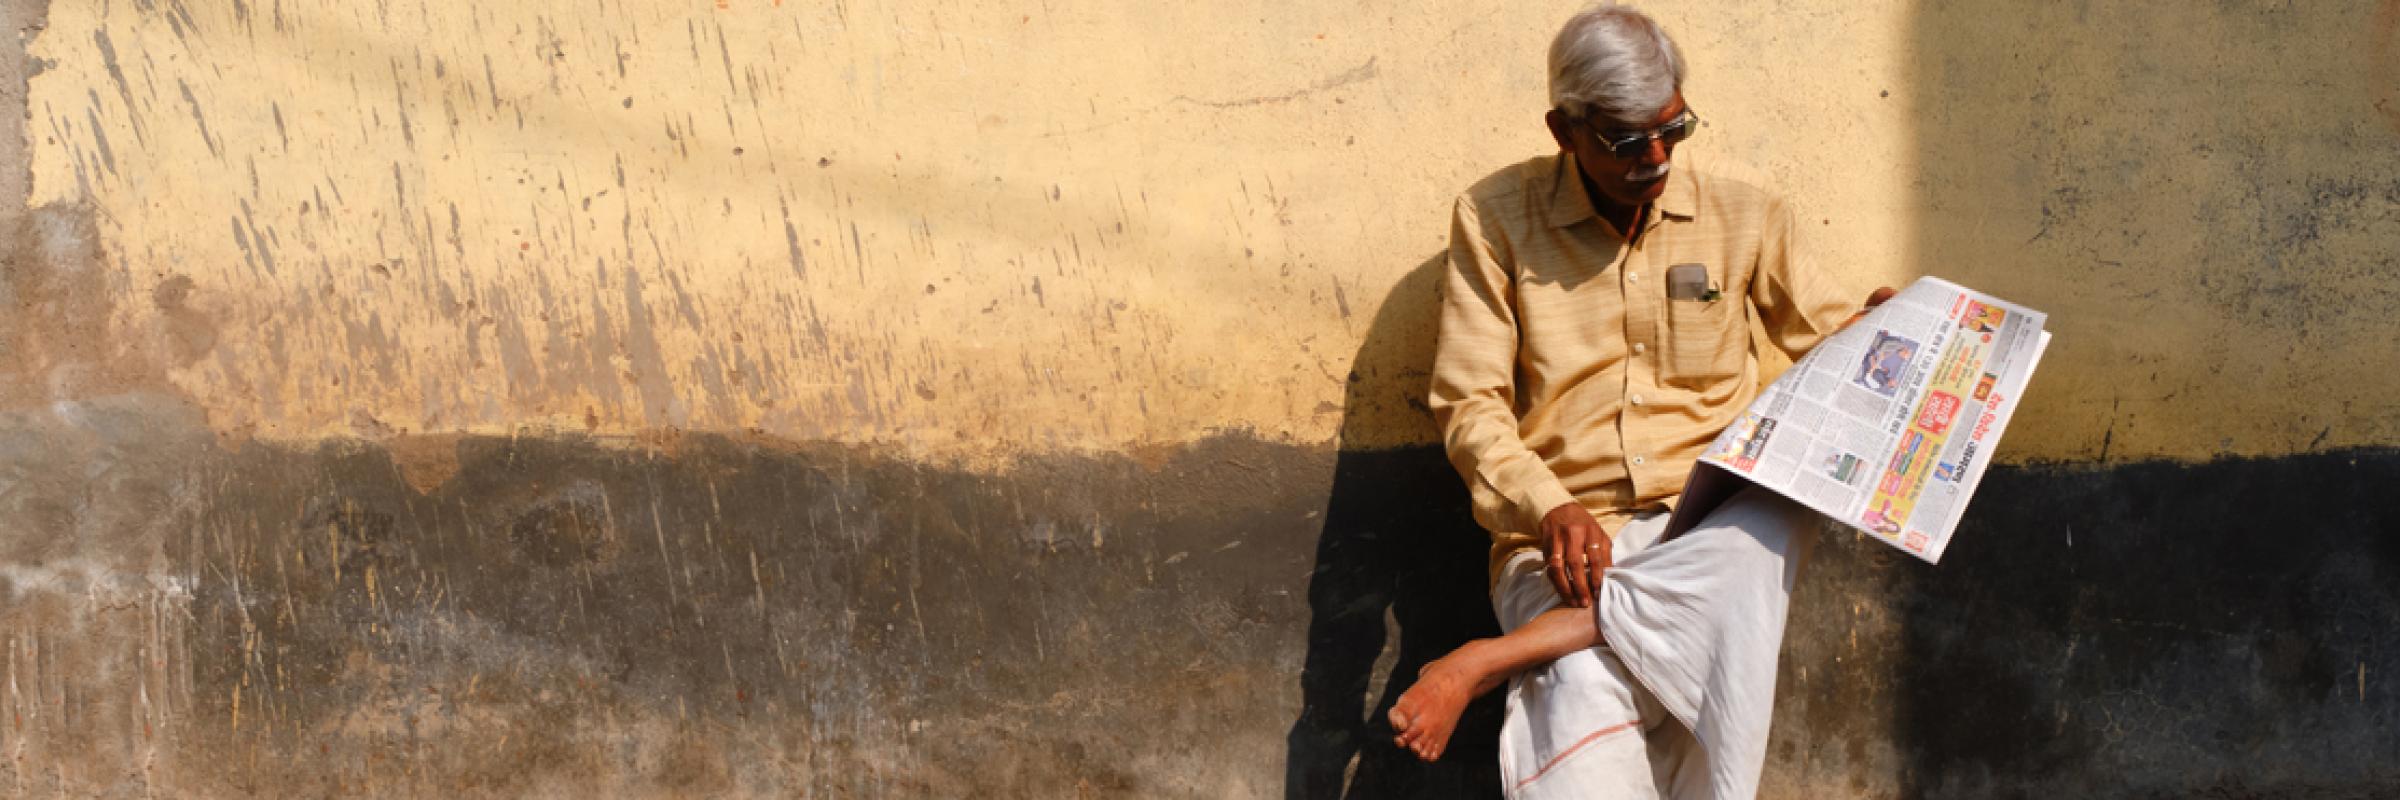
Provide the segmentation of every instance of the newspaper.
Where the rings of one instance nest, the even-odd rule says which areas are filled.
[[[1741,486],[1734,474],[1779,493],[1928,562],[1938,562],[2049,339],[2044,314],[1935,278],[1926,276],[1845,329],[1821,342],[1757,397],[1735,424],[1720,434],[1695,467],[1670,530],[1679,533]]]

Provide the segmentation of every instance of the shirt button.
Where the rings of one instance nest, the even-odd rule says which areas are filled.
[[[1641,456],[1636,455],[1631,460],[1635,466],[1640,466],[1645,463],[1645,459]]]
[[[1638,407],[1644,405],[1644,398],[1639,394],[1631,396],[1630,400],[1631,404]]]
[[[1636,342],[1631,346],[1632,352],[1636,355],[1640,355],[1646,352],[1646,346],[1644,343]]]
[[[1627,273],[1627,281],[1630,283],[1638,283],[1639,277],[1638,273]]]

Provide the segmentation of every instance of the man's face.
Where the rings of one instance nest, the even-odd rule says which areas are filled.
[[[1668,105],[1646,125],[1634,130],[1603,130],[1596,127],[1608,124],[1599,120],[1573,120],[1556,110],[1549,111],[1546,122],[1561,148],[1573,154],[1584,176],[1602,194],[1594,201],[1621,207],[1638,207],[1654,200],[1664,192],[1668,164],[1676,144],[1663,138],[1650,138],[1630,157],[1621,158],[1612,152],[1608,143],[1610,139],[1646,132],[1675,121],[1685,113],[1688,105],[1678,91]]]

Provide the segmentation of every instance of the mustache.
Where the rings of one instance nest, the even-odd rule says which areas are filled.
[[[1637,165],[1627,171],[1624,176],[1625,180],[1632,182],[1644,182],[1658,179],[1667,175],[1670,171],[1671,163],[1663,162],[1658,164],[1649,166]]]

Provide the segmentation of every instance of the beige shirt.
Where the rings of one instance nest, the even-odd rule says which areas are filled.
[[[1582,503],[1612,535],[1639,509],[1671,506],[1698,457],[1758,391],[1759,364],[1752,349],[1751,320],[1760,320],[1769,342],[1795,358],[1839,326],[1859,306],[1793,249],[1794,216],[1781,197],[1750,182],[1709,174],[1679,157],[1662,196],[1645,209],[1634,244],[1594,212],[1569,155],[1534,158],[1482,180],[1456,200],[1430,399],[1450,460],[1470,486],[1476,519],[1493,534],[1492,575],[1517,550],[1534,547],[1540,522],[1549,510],[1570,501]],[[1715,295],[1712,299],[1669,299],[1668,270],[1682,264],[1700,264]]]

